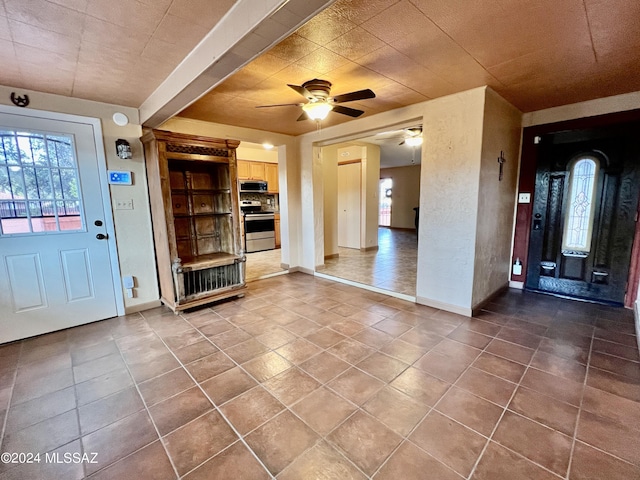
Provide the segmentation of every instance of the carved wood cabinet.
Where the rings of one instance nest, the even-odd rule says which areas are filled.
[[[162,302],[177,312],[232,296],[242,296],[246,290],[245,275],[245,256],[242,250],[236,155],[237,141],[203,137],[149,129],[141,139],[144,144],[157,264]]]

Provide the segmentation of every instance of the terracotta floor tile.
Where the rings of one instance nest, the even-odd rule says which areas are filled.
[[[487,336],[477,332],[470,330],[465,326],[460,326],[447,336],[450,339],[472,346],[476,348],[483,349],[492,341],[493,337]]]
[[[394,337],[397,337],[403,334],[413,327],[404,323],[400,322],[394,319],[387,318],[373,325],[372,324],[372,328],[379,330],[388,334]]]
[[[434,350],[430,350],[424,356],[414,363],[415,367],[423,371],[450,383],[455,382],[458,377],[469,367],[473,360],[452,356],[442,354]]]
[[[535,350],[518,345],[506,342],[496,338],[486,347],[485,351],[504,358],[526,365],[529,363],[534,354]]]
[[[282,346],[291,342],[297,338],[294,334],[280,327],[281,328],[276,328],[264,334],[256,336],[256,339],[271,349],[276,349]]]
[[[225,351],[233,360],[239,364],[242,364],[258,356],[268,352],[269,348],[254,339],[250,339],[250,340],[243,342],[225,350]]]
[[[200,332],[206,336],[211,337],[233,329],[235,328],[233,324],[223,319],[218,320],[214,320],[199,328]]]
[[[152,406],[159,402],[177,394],[194,386],[194,382],[184,369],[181,367],[161,375],[152,379],[139,384],[139,390],[147,406]]]
[[[16,404],[37,398],[50,393],[70,387],[74,384],[73,375],[73,371],[69,368],[65,368],[44,377],[24,383],[16,383],[13,389],[11,403]]]
[[[322,383],[326,383],[340,374],[349,368],[350,368],[349,364],[341,360],[327,352],[322,352],[309,360],[301,364],[300,367]]]
[[[341,321],[331,324],[331,329],[336,331],[346,336],[353,337],[358,333],[364,330],[369,328],[362,324],[357,322],[352,321],[348,319],[345,319]]]
[[[330,329],[325,327],[310,334],[305,337],[306,339],[315,344],[321,348],[328,348],[333,345],[345,339],[346,337]]]
[[[82,363],[109,355],[119,353],[118,349],[114,341],[109,341],[82,348],[74,349],[70,352],[73,364],[74,365],[78,365]]]
[[[577,345],[576,343],[565,340],[544,338],[540,343],[539,350],[548,353],[564,358],[578,362],[582,364],[587,364],[589,353],[589,345]]]
[[[202,388],[212,401],[217,405],[221,405],[252,388],[258,384],[246,373],[238,367],[235,367],[207,380],[201,384]]]
[[[378,352],[376,352],[357,364],[356,367],[366,372],[387,383],[391,382],[396,377],[410,365]]]
[[[534,368],[529,368],[522,379],[521,385],[530,388],[539,392],[575,406],[579,407],[583,388],[582,384],[541,371]]]
[[[559,431],[569,436],[573,436],[578,413],[578,408],[553,398],[524,387],[519,387],[509,406],[509,409],[529,418]]]
[[[271,476],[245,446],[241,442],[237,442],[230,447],[209,460],[183,478],[187,480],[235,479],[268,480]]]
[[[589,446],[578,441],[576,442],[571,465],[570,480],[596,480],[600,479],[615,480],[627,480],[635,478],[640,478],[640,467],[627,463]]]
[[[640,403],[588,386],[584,390],[582,409],[593,413],[597,415],[609,418],[616,421],[621,424],[640,425]]]
[[[517,479],[538,480],[557,480],[560,478],[523,457],[491,441],[488,446],[471,478],[474,480],[513,480]]]
[[[235,328],[222,333],[208,338],[219,348],[224,349],[238,344],[248,340],[252,338],[248,333],[243,330],[239,328]]]
[[[286,411],[272,419],[245,437],[247,443],[267,467],[272,474],[276,475],[289,465],[301,454],[316,443],[319,438],[316,433],[288,411]]]
[[[498,406],[457,387],[452,387],[442,398],[436,407],[438,411],[454,419],[472,429],[488,437],[493,430],[503,412],[503,408]]]
[[[637,345],[637,340],[635,334],[628,334],[622,333],[595,327],[594,337],[611,342],[617,343],[628,346],[633,346]]]
[[[318,433],[323,436],[326,435],[355,411],[357,407],[323,386],[310,394],[292,407],[292,409],[295,413]]]
[[[359,342],[375,349],[379,349],[393,341],[394,337],[382,331],[376,329],[372,327],[367,327],[351,337]]]
[[[241,435],[244,435],[267,421],[280,412],[285,408],[282,404],[263,388],[258,386],[224,404],[220,409],[221,411],[234,426]]]
[[[156,441],[102,470],[91,476],[91,480],[106,480],[132,478],[152,478],[156,480],[171,480],[176,478],[175,472],[161,443]]]
[[[84,478],[84,469],[82,464],[78,463],[64,463],[64,458],[65,454],[82,454],[82,446],[80,440],[75,440],[52,451],[50,454],[54,459],[60,459],[60,463],[48,462],[43,461],[46,457],[41,456],[41,463],[5,464],[0,464],[0,479],[7,480],[44,479],[45,480],[54,479],[77,480]],[[33,450],[26,451],[35,453]]]
[[[590,366],[598,368],[606,371],[640,380],[640,363],[622,358],[595,351],[592,351],[590,359]]]
[[[290,362],[274,352],[268,352],[245,363],[243,366],[247,372],[260,382],[262,382],[286,370],[292,366]]]
[[[412,367],[406,370],[393,381],[390,385],[413,398],[413,399],[430,406],[434,406],[437,402],[449,388],[451,384]]]
[[[352,480],[364,480],[367,478],[356,467],[343,456],[338,453],[335,449],[325,442],[320,442],[297,459],[278,476],[278,480],[324,480],[329,479]]]
[[[633,361],[638,362],[640,361],[640,355],[637,348],[634,346],[627,346],[599,339],[594,339],[592,349],[596,352],[600,352]]]
[[[408,435],[429,410],[428,406],[414,400],[410,397],[392,387],[386,387],[380,391],[366,403],[361,407],[366,411],[375,417],[395,432],[403,436]]]
[[[502,406],[506,406],[510,399],[512,394],[516,387],[516,384],[507,381],[478,369],[471,367],[457,380],[456,385],[480,397]]]
[[[402,438],[373,417],[359,410],[330,434],[327,438],[335,445],[355,464],[367,475],[372,475],[399,444]]]
[[[636,425],[628,424],[622,425],[608,418],[602,417],[586,411],[582,411],[579,418],[578,427],[576,438],[588,444],[598,448],[634,464],[640,467],[640,456],[637,455],[640,448],[640,431]]]
[[[146,411],[141,411],[83,437],[82,438],[84,452],[93,452],[98,453],[97,464],[86,464],[86,473],[90,474],[113,463],[158,439],[157,434]]]
[[[328,348],[327,351],[346,362],[354,364],[367,357],[375,351],[374,349],[355,340],[348,338]]]
[[[82,435],[85,435],[141,410],[145,408],[136,388],[131,387],[109,396],[79,407],[78,410],[79,421]]]
[[[410,330],[398,338],[405,342],[421,347],[425,348],[428,350],[434,347],[443,340],[444,337],[438,334],[430,332],[424,331],[415,328]]]
[[[433,410],[413,432],[409,438],[414,443],[461,475],[468,476],[486,443],[486,438]]]
[[[320,383],[303,371],[295,367],[293,367],[279,374],[264,382],[263,386],[269,390],[275,397],[285,405],[290,406],[319,387]]]
[[[132,386],[134,383],[128,371],[124,368],[122,368],[84,382],[76,385],[75,387],[78,405],[83,405],[107,396]]]
[[[20,430],[12,432],[6,434],[2,444],[3,452],[24,452],[43,453],[52,450],[78,438],[80,433],[77,417],[77,413],[74,409],[32,425]]]
[[[473,367],[495,375],[512,382],[517,383],[519,382],[526,368],[524,365],[484,352],[473,362]]]
[[[5,434],[17,431],[72,410],[76,407],[76,400],[74,387],[69,387],[14,406],[9,411],[6,421],[5,430]],[[0,417],[1,422],[5,417]]]
[[[166,447],[179,475],[183,475],[238,440],[237,436],[217,411],[211,411],[176,430],[175,430],[164,439]]]
[[[161,436],[163,436],[185,424],[209,410],[213,407],[212,405],[199,388],[194,387],[167,399],[149,408],[150,413]]]
[[[129,364],[129,367],[131,374],[136,382],[140,383],[175,369],[181,366],[171,353],[167,352],[150,360],[142,360],[138,362]]]
[[[124,368],[125,364],[119,352],[87,361],[73,367],[75,383],[80,383],[112,371]]]
[[[297,335],[302,336],[307,336],[312,334],[316,332],[322,328],[321,326],[310,320],[301,317],[297,320],[293,322],[286,325],[286,329]]]
[[[640,382],[630,377],[621,376],[610,372],[591,367],[587,376],[587,385],[632,400],[636,402],[640,402]]]
[[[427,349],[423,347],[421,347],[411,344],[399,339],[395,339],[379,350],[384,353],[400,360],[410,365],[412,364],[426,353]]]
[[[577,362],[559,357],[542,351],[537,351],[534,356],[531,362],[531,366],[543,371],[580,383],[584,382],[586,371],[586,366]]]
[[[518,453],[561,476],[566,475],[569,462],[572,441],[570,437],[534,422],[520,415],[507,411],[500,422],[494,435],[493,440]]]
[[[378,391],[384,386],[383,382],[355,368],[351,368],[326,385],[327,386],[349,400],[357,405],[362,405]]]
[[[501,326],[493,323],[482,320],[478,318],[469,318],[462,323],[455,331],[465,329],[488,336],[493,337],[497,335],[501,328]]]
[[[193,344],[197,343],[205,338],[201,333],[194,329],[188,329],[173,335],[168,336],[163,338],[168,347],[173,351],[175,351]]]
[[[427,453],[417,447],[408,441],[404,441],[400,447],[395,451],[389,459],[375,476],[375,480],[423,480],[428,477],[440,480],[459,480],[463,478]]]
[[[217,352],[199,359],[189,364],[185,365],[185,367],[197,382],[202,382],[234,367],[235,363],[222,352]]]
[[[322,349],[302,338],[297,338],[297,339],[277,349],[276,352],[295,365],[298,365],[304,362],[313,356],[321,352]]]

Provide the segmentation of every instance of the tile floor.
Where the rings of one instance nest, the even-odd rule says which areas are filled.
[[[471,319],[299,273],[253,282],[246,297],[178,316],[162,308],[84,326],[0,347],[0,414],[2,429],[0,452],[46,452],[60,463],[0,464],[0,479],[186,479],[280,480],[349,479],[573,479],[640,479],[640,362],[631,312],[514,291],[507,293]],[[65,454],[97,455],[97,463],[64,463]]]
[[[379,246],[378,250],[364,251],[339,247],[339,257],[325,260],[325,265],[316,269],[320,273],[411,296],[415,296],[416,288],[417,239],[415,231],[380,228],[378,238]]]
[[[281,249],[277,249],[251,253],[246,254],[247,259],[246,264],[246,279],[248,282],[256,280],[264,276],[283,272],[287,271],[281,267]]]

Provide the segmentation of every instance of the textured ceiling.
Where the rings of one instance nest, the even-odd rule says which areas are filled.
[[[139,107],[143,102],[234,4],[235,0],[11,0],[0,0],[0,84],[10,86],[134,107]]]
[[[640,2],[632,0],[339,0],[284,41],[246,66],[180,114],[186,117],[291,134],[300,134],[316,129],[312,121],[296,122],[301,110],[295,106],[256,110],[257,105],[305,101],[285,84],[299,84],[313,78],[321,78],[333,82],[332,95],[367,88],[373,89],[378,98],[345,104],[366,111],[365,116],[487,84],[524,112],[612,95],[640,90]],[[332,112],[322,125],[333,125],[349,121],[349,117]]]
[[[332,95],[367,88],[373,89],[378,98],[345,104],[366,111],[365,116],[487,84],[524,112],[585,100],[640,90],[640,1],[631,0],[339,0],[278,45],[257,58],[180,114],[186,117],[297,135],[315,129],[313,122],[295,122],[301,112],[298,106],[256,110],[257,105],[305,101],[285,84],[300,84],[315,77],[333,82]],[[0,0],[0,84],[129,106],[138,107],[236,2],[227,0]],[[323,124],[328,126],[351,120],[333,112]]]

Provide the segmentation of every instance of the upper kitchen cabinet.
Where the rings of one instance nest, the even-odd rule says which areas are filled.
[[[264,163],[265,173],[265,179],[268,185],[268,193],[279,193],[278,169],[278,165],[274,163]]]
[[[163,302],[176,312],[228,297],[242,295],[246,289],[245,278],[245,258],[242,246],[236,161],[235,152],[239,142],[235,141],[180,134],[158,130],[150,130],[141,138],[144,143],[158,272]]]
[[[249,179],[250,177],[250,165],[249,165],[251,162],[243,160],[237,160],[237,174],[239,179]]]

